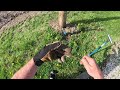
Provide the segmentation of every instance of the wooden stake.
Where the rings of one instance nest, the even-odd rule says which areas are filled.
[[[59,11],[58,21],[60,30],[63,30],[61,29],[66,27],[66,23],[67,13],[64,11]]]

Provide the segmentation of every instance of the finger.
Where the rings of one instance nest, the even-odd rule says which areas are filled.
[[[88,60],[92,60],[92,58],[88,56],[85,56],[82,58],[86,58]]]
[[[88,56],[84,56],[83,58],[87,60],[87,61],[91,66],[91,64],[95,64],[96,62],[94,59]]]
[[[63,62],[65,61],[64,56],[61,57],[61,58],[62,63]]]
[[[61,63],[62,63],[61,59],[58,59],[58,62]]]
[[[86,70],[89,69],[90,66],[86,59],[82,58],[81,62],[82,60],[82,63],[86,69]]]

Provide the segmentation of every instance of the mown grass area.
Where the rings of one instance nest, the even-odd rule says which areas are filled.
[[[79,61],[84,55],[86,55],[92,51],[104,42],[107,38],[107,34],[110,34],[114,42],[120,40],[120,12],[116,11],[69,11],[67,17],[67,22],[74,24],[76,24],[77,30],[81,30],[80,34],[76,34],[72,35],[70,42],[69,40],[69,45],[72,49],[72,55],[75,57],[67,58],[66,57],[66,62],[62,64],[60,64],[56,61],[52,62],[48,62],[44,63],[41,67],[39,67],[38,71],[34,78],[36,78],[41,79],[39,78],[47,79],[50,73],[53,69],[55,69],[59,71],[58,76],[58,78],[66,79],[70,78],[74,78],[79,74],[84,71],[84,67],[79,64]],[[52,42],[56,41],[61,40],[62,36],[57,32],[49,26],[49,22],[54,19],[55,20],[57,20],[58,12],[54,12],[50,14],[45,14],[33,17],[32,19],[28,19],[23,23],[18,24],[18,25],[7,30],[0,36],[0,78],[11,78],[15,72],[21,68],[26,63],[45,45]],[[109,42],[100,52],[96,54],[92,57],[96,59],[97,63],[101,65],[101,63],[105,60],[107,53],[111,49],[107,47],[111,46]]]

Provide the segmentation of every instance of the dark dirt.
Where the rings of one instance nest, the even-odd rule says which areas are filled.
[[[0,11],[0,29],[6,24],[18,16],[28,12],[29,11]]]

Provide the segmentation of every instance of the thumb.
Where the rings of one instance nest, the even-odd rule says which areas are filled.
[[[65,61],[65,57],[63,55],[61,58],[62,63],[63,62]]]
[[[80,62],[81,66],[83,64],[81,60]]]

